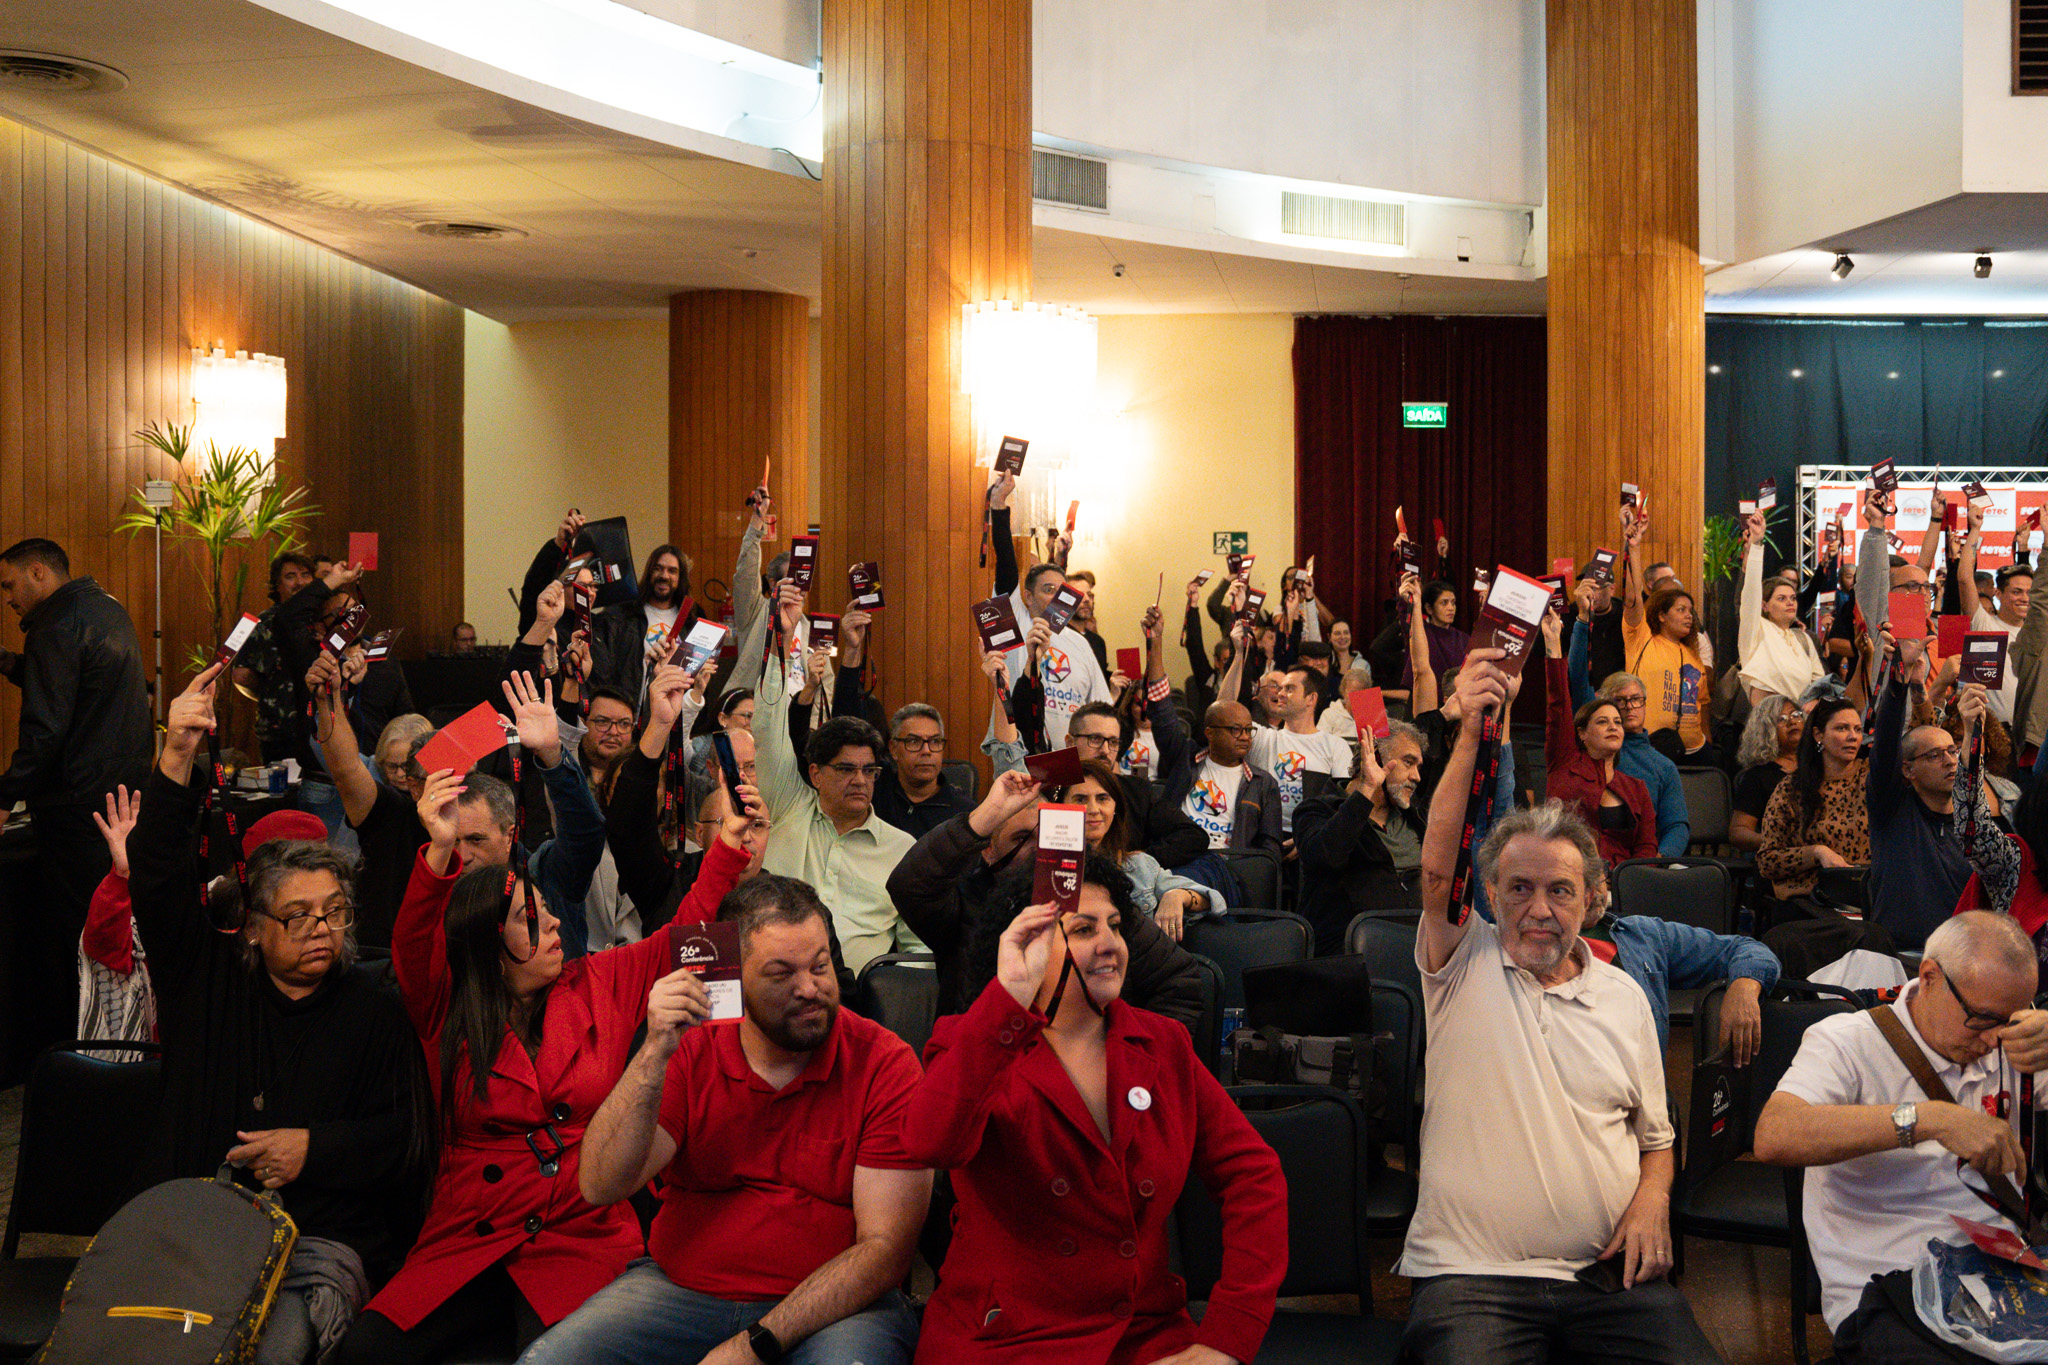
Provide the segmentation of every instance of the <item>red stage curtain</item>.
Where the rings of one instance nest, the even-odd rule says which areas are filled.
[[[1436,570],[1431,521],[1441,517],[1450,541],[1450,577],[1461,598],[1460,624],[1469,627],[1476,610],[1471,591],[1473,568],[1505,564],[1531,574],[1546,573],[1546,325],[1542,317],[1326,317],[1298,318],[1293,351],[1296,411],[1296,564],[1317,555],[1318,594],[1336,611],[1348,613],[1361,645],[1370,640],[1397,585],[1390,559],[1395,507],[1404,506],[1408,527],[1422,549],[1426,574]],[[1402,426],[1403,401],[1448,401],[1450,419],[1446,430],[1408,430]]]

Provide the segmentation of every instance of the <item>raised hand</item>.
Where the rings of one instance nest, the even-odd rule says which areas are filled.
[[[558,527],[556,535],[556,543],[564,553],[568,552],[586,522],[580,510],[572,507],[567,511]]]
[[[588,632],[580,630],[573,633],[570,643],[560,660],[562,667],[571,675],[579,680],[589,677],[591,664],[591,649]]]
[[[650,729],[659,726],[664,733],[676,724],[681,714],[683,694],[691,690],[692,678],[678,665],[663,665],[656,670],[649,684],[648,692],[650,716]]]
[[[743,782],[737,789],[742,802],[742,809],[736,813],[731,810],[729,794],[726,813],[721,819],[720,838],[730,846],[751,854],[756,850],[752,845],[757,842],[764,843],[771,826],[766,804],[755,786]]]
[[[672,1056],[679,1046],[682,1032],[710,1019],[710,1004],[707,990],[699,973],[684,966],[659,979],[650,991],[646,1016],[647,1044],[663,1056]]]
[[[991,510],[1007,510],[1010,497],[1016,485],[1016,475],[1006,472],[997,475],[992,481],[988,490],[988,505]]]
[[[842,648],[848,652],[848,656],[856,658],[864,651],[868,633],[873,619],[872,614],[849,604],[842,612],[839,629]]]
[[[1031,1009],[1052,954],[1057,905],[1049,903],[1026,907],[1003,933],[999,939],[997,976],[1019,1008]]]
[[[1553,608],[1545,611],[1541,624],[1541,628],[1549,658],[1563,658],[1562,642],[1562,620]]]
[[[792,638],[797,624],[804,616],[804,592],[790,579],[786,577],[778,582],[776,590],[776,606],[778,623],[785,639]]]
[[[1156,644],[1160,640],[1163,630],[1163,613],[1157,605],[1147,607],[1141,619],[1141,632],[1147,643]]]
[[[165,750],[166,760],[176,756],[182,759],[187,770],[204,736],[213,732],[217,724],[214,708],[213,688],[223,666],[215,663],[199,673],[179,696],[173,699],[167,711]],[[173,776],[167,765],[166,776]]]
[[[1198,576],[1189,581],[1186,590],[1186,605],[1190,610],[1199,607],[1200,594],[1204,581]]]
[[[536,599],[536,621],[551,631],[567,610],[567,587],[557,579],[546,585]]]
[[[337,561],[323,574],[323,581],[330,590],[337,591],[357,583],[365,571],[363,565]]]
[[[522,671],[502,682],[504,695],[513,707],[519,740],[543,767],[552,768],[559,763],[561,756],[560,722],[554,707],[551,680],[544,680],[538,690],[530,673]]]
[[[422,825],[429,836],[429,860],[437,872],[447,872],[459,838],[456,804],[464,789],[464,776],[449,769],[441,769],[429,774],[416,807]]]
[[[105,797],[106,817],[93,811],[93,819],[110,849],[114,873],[125,880],[130,875],[126,848],[127,838],[139,818],[140,792],[132,792],[123,783]]]

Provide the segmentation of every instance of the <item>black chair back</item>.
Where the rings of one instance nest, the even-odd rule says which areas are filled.
[[[1731,779],[1723,769],[1716,767],[1681,767],[1679,771],[1682,795],[1687,808],[1690,831],[1690,846],[1696,849],[1717,848],[1727,844],[1733,796]]]
[[[972,801],[979,798],[979,772],[972,763],[964,761],[950,761],[943,764],[941,770],[941,780],[952,786]]]
[[[1252,1125],[1275,1151],[1285,1172],[1288,1192],[1288,1261],[1279,1297],[1358,1293],[1362,1304],[1370,1303],[1370,1264],[1364,1227],[1366,1119],[1358,1104],[1344,1092],[1319,1086],[1243,1086],[1229,1089]],[[1220,1210],[1199,1179],[1190,1178],[1173,1212],[1190,1299],[1206,1299],[1220,1275],[1223,1249]]]
[[[62,1042],[43,1051],[31,1063],[24,1095],[14,1188],[0,1256],[13,1259],[23,1233],[92,1237],[128,1197],[137,1156],[146,1143],[157,1110],[160,1082],[160,1048],[150,1044],[101,1041]],[[142,1060],[107,1060],[88,1053],[115,1050],[145,1054]]]
[[[1368,960],[1373,981],[1394,981],[1405,986],[1418,1002],[1422,997],[1420,972],[1414,961],[1418,924],[1363,913],[1353,919],[1346,932],[1346,944],[1348,952],[1364,955]]]
[[[1246,907],[1276,910],[1282,909],[1282,873],[1280,858],[1268,849],[1217,849],[1210,852],[1222,860],[1237,879],[1243,893],[1243,902]]]
[[[1193,1042],[1197,1056],[1220,1078],[1225,1072],[1225,1064],[1222,1054],[1224,973],[1216,962],[1197,953],[1190,953],[1201,974],[1203,997],[1202,1009],[1193,1032]]]
[[[1710,860],[1646,858],[1623,861],[1610,874],[1614,913],[1618,915],[1648,915],[1709,930],[1719,935],[1733,932],[1732,881],[1726,867]]]
[[[884,954],[869,961],[860,971],[852,1004],[854,1012],[890,1030],[910,1046],[921,1058],[938,1014],[939,986],[935,955],[928,954]]]
[[[1424,1016],[1421,998],[1405,983],[1389,980],[1375,980],[1372,985],[1374,1038],[1378,1078],[1385,1084],[1385,1124],[1376,1129],[1374,1138],[1400,1143],[1404,1148],[1407,1170],[1412,1174],[1418,1169],[1420,1160],[1419,1132],[1423,1089],[1423,1052]]]
[[[1243,973],[1246,969],[1307,960],[1314,954],[1314,928],[1298,914],[1275,910],[1236,911],[1224,918],[1188,921],[1181,945],[1189,952],[1213,960],[1223,972],[1222,1008],[1228,1009],[1244,1007]]]

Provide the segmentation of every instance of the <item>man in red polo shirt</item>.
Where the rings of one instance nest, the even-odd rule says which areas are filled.
[[[742,956],[742,1017],[713,1023],[704,983],[687,969],[663,978],[650,994],[647,1039],[584,1135],[579,1180],[583,1197],[599,1205],[627,1197],[659,1174],[663,1183],[650,1252],[529,1348],[521,1365],[610,1362],[722,1365],[909,1365],[917,1324],[900,1291],[928,1207],[932,1173],[906,1156],[899,1137],[902,1115],[921,1070],[908,1046],[878,1025],[841,1011],[824,907],[809,884],[765,873],[741,883],[721,904],[719,918],[737,923]]]

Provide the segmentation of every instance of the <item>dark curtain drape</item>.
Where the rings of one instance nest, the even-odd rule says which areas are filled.
[[[1541,317],[1327,317],[1298,318],[1293,351],[1296,404],[1296,564],[1316,555],[1319,597],[1351,620],[1361,648],[1378,629],[1396,585],[1389,557],[1396,506],[1404,506],[1410,531],[1421,545],[1426,574],[1436,567],[1430,520],[1442,518],[1450,543],[1450,579],[1461,597],[1460,625],[1469,627],[1477,609],[1471,591],[1474,568],[1505,564],[1532,574],[1546,573],[1546,323]],[[1447,430],[1409,430],[1402,425],[1403,401],[1448,401]]]

